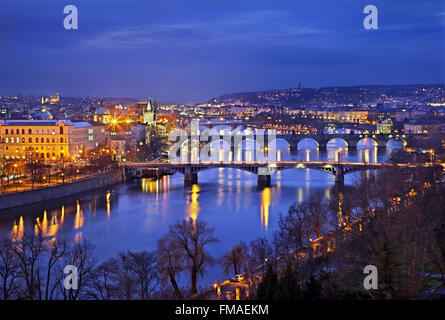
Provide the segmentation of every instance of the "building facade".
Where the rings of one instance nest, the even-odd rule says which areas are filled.
[[[444,126],[441,121],[435,120],[412,120],[405,123],[404,124],[404,133],[407,134],[437,134],[441,133]]]
[[[87,153],[97,148],[104,146],[108,144],[108,133],[105,129],[105,125],[99,123],[93,122],[84,121],[80,122],[72,122],[73,128],[69,137],[69,148],[71,157],[74,158],[80,157],[83,153]]]
[[[62,160],[74,160],[83,152],[91,150],[107,143],[107,137],[104,125],[88,122],[72,122],[69,120],[0,120],[0,155],[7,159],[24,161],[30,158],[39,158],[45,161],[52,162],[56,162]]]
[[[1,154],[7,159],[24,160],[31,157],[38,157],[46,161],[57,161],[61,159],[70,157],[69,138],[72,133],[73,127],[72,123],[68,120],[0,120],[0,137],[1,141],[0,148],[2,148]]]

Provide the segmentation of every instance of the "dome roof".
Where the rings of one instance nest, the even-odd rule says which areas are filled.
[[[41,116],[43,118],[52,118],[52,115],[50,111],[44,107],[41,111],[40,117]]]
[[[95,111],[95,114],[98,115],[109,115],[109,112],[107,108],[100,106],[101,107],[97,107]]]

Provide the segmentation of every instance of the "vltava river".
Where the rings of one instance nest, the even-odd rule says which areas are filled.
[[[155,249],[157,240],[168,231],[168,226],[186,218],[201,219],[207,221],[208,225],[215,228],[215,236],[221,241],[209,247],[214,256],[218,257],[241,241],[248,242],[260,236],[270,236],[276,228],[280,212],[285,214],[292,203],[304,201],[313,192],[319,190],[328,198],[334,184],[334,176],[317,170],[305,169],[291,169],[276,173],[272,177],[272,187],[261,190],[257,188],[257,176],[237,169],[212,169],[199,174],[199,183],[190,188],[184,188],[182,174],[176,174],[157,181],[146,179],[132,181],[103,190],[78,195],[67,199],[0,212],[0,237],[11,237],[26,232],[35,232],[39,227],[46,237],[60,237],[76,241],[87,239],[96,246],[95,253],[101,259],[114,255],[120,251],[130,250]],[[292,154],[285,144],[283,149],[279,149],[279,160],[337,160],[339,144],[333,144],[325,151],[320,151],[316,148],[302,148]],[[342,160],[362,162],[384,162],[390,149],[378,149],[365,143],[361,148],[342,151]],[[221,280],[225,278],[219,267],[213,267],[200,282],[203,285],[217,279]],[[360,175],[355,173],[345,176],[345,184],[352,184]]]

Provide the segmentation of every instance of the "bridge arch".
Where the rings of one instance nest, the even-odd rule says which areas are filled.
[[[220,139],[218,140],[212,141],[210,144],[210,160],[213,161],[231,161],[231,156],[232,156],[230,143],[224,140]],[[203,149],[202,148],[200,158],[202,162],[202,160],[205,155],[201,154],[208,151]]]
[[[268,141],[268,145],[269,149],[275,148],[278,149],[286,149],[290,148],[290,144],[289,143],[286,139],[281,138],[277,138],[270,141]]]
[[[329,149],[347,148],[348,148],[348,143],[345,139],[337,137],[329,140],[326,145]]]
[[[300,149],[312,149],[319,148],[319,144],[318,141],[312,138],[302,138],[297,144],[297,148]]]
[[[371,138],[366,137],[361,139],[357,142],[356,147],[360,149],[367,149],[371,148],[372,149],[378,146],[378,142]]]
[[[183,161],[187,161],[185,160],[189,159],[189,153],[190,155],[190,160],[193,161],[197,161],[199,158],[199,154],[200,150],[199,143],[200,143],[198,139],[186,139],[181,145],[179,149],[179,158]]]
[[[402,149],[407,145],[407,141],[405,139],[395,137],[397,138],[392,138],[387,141],[386,144],[386,148],[389,149]]]

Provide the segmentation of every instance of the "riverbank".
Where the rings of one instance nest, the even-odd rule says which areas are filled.
[[[125,180],[124,172],[120,169],[98,174],[96,176],[67,183],[30,190],[22,191],[0,195],[0,210],[10,209],[15,207],[19,207],[56,199],[73,195],[84,192],[102,188],[111,185],[122,182]]]

